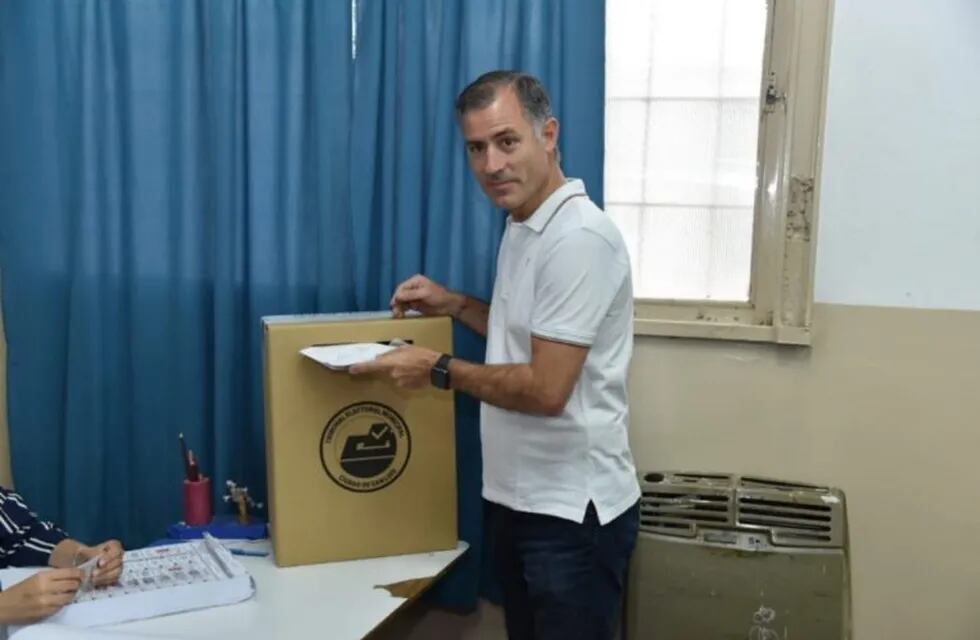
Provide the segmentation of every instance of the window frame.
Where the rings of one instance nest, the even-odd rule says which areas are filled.
[[[728,302],[707,300],[635,299],[634,333],[638,335],[721,339],[809,346],[811,339],[815,245],[833,7],[833,0],[769,0],[763,70],[760,82],[761,103],[758,152],[758,186],[755,199],[749,301]]]

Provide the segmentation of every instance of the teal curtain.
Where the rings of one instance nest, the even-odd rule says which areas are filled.
[[[209,474],[246,483],[255,495],[265,495],[264,438],[259,317],[271,313],[351,310],[353,306],[347,160],[350,78],[350,11],[345,2],[243,2],[3,0],[0,4],[0,259],[8,346],[9,423],[16,485],[38,511],[63,523],[73,535],[90,541],[118,535],[131,547],[161,536],[182,515],[177,433],[183,432]]]

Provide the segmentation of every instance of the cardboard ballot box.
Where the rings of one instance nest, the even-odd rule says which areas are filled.
[[[302,349],[317,345],[389,341],[397,338],[444,353],[452,352],[452,327],[450,318],[392,319],[388,313],[264,317],[266,422],[270,531],[277,565],[286,566],[456,548],[457,538],[457,510],[453,393],[429,387],[423,390],[402,390],[378,375],[351,376],[348,372],[332,370],[300,353]]]

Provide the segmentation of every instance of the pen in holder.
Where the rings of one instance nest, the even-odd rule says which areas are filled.
[[[184,520],[187,525],[194,526],[208,525],[212,518],[212,495],[211,479],[200,475],[198,480],[184,480]]]

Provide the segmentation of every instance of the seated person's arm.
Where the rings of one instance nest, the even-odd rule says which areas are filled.
[[[29,509],[19,495],[0,487],[0,554],[6,566],[43,566],[56,557],[53,552],[67,541],[67,534],[50,523],[42,521]],[[82,572],[76,568],[41,571],[30,578],[0,591],[0,624],[25,624],[37,621],[52,615],[73,600],[82,580]]]
[[[101,556],[98,566],[93,570],[92,578],[96,585],[112,584],[118,579],[122,569],[123,549],[118,541],[112,540],[90,547],[68,537],[67,533],[52,523],[41,519],[29,509],[22,497],[14,492],[0,488],[0,520],[3,524],[0,544],[8,566],[50,566],[56,568],[73,568],[96,556]]]
[[[40,566],[49,565],[55,569],[41,571],[30,578],[0,591],[0,624],[27,624],[49,617],[74,600],[76,594],[82,583],[83,573],[75,567],[91,558],[99,556],[98,566],[93,570],[92,577],[95,584],[110,584],[118,580],[122,570],[123,551],[120,542],[112,540],[92,548],[69,538],[65,532],[50,522],[42,520],[29,509],[20,495],[0,487],[0,556],[8,566]]]
[[[52,552],[68,538],[68,534],[52,523],[43,520],[30,510],[21,496],[15,492],[0,488],[0,518],[3,522],[0,541],[5,557],[6,564],[10,566],[46,566],[57,557]],[[66,563],[60,566],[71,566],[71,554]],[[67,547],[62,546],[62,552]]]

